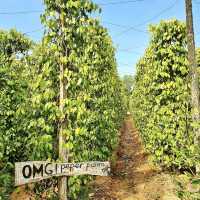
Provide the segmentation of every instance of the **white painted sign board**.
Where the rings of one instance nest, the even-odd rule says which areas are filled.
[[[91,175],[108,176],[110,172],[110,163],[108,162],[102,162],[96,161],[77,163],[52,163],[45,161],[29,161],[27,162],[19,162],[15,163],[15,184],[16,186],[25,184],[38,181],[49,178],[55,176],[64,176],[83,175]]]

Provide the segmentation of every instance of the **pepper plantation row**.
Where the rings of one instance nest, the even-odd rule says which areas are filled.
[[[115,50],[113,46],[112,41],[107,31],[94,16],[99,10],[97,5],[88,0],[78,1],[56,1],[44,0],[45,8],[45,13],[40,17],[45,28],[45,32],[41,43],[36,43],[32,41],[24,35],[14,30],[7,31],[1,30],[0,35],[0,144],[0,199],[9,199],[9,193],[13,190],[14,178],[14,163],[19,161],[38,160],[58,160],[58,135],[59,123],[64,117],[66,121],[63,132],[67,142],[62,147],[69,150],[69,162],[77,162],[97,160],[102,161],[109,160],[113,150],[117,146],[118,131],[127,109],[127,102],[124,87],[120,79],[117,74],[117,66],[115,58]],[[69,177],[70,199],[78,199],[81,194],[84,193],[84,185],[92,178],[88,176]],[[57,180],[56,178],[36,184],[34,191],[39,194],[45,190],[49,199],[56,198],[57,194],[56,188]],[[59,75],[59,65],[67,66],[64,71],[64,88],[66,95],[63,101],[65,111],[61,113],[59,107],[59,83],[61,78]]]
[[[157,25],[150,26],[150,42],[143,57],[139,61],[137,65],[137,71],[134,82],[134,88],[131,97],[131,105],[135,121],[143,139],[145,145],[148,152],[150,152],[154,161],[165,168],[187,170],[194,170],[196,165],[200,162],[200,154],[199,147],[194,144],[194,137],[195,137],[193,129],[199,125],[192,122],[191,96],[190,89],[191,78],[189,72],[189,67],[187,57],[187,50],[186,27],[185,23],[174,19],[175,20],[162,21]],[[197,49],[197,60],[200,66],[200,51]]]

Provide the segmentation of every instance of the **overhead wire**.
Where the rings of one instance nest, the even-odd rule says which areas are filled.
[[[118,68],[118,71],[122,72],[122,73],[126,73],[129,72],[129,68],[132,68],[133,69],[134,68],[134,64],[127,64],[128,63],[118,62],[118,67],[120,64],[121,66],[127,66],[127,67],[121,68],[120,69]],[[128,67],[128,68],[127,68]]]
[[[140,26],[147,24],[149,22],[150,22],[155,19],[162,15],[164,13],[170,10],[171,9],[177,4],[178,0],[175,0],[173,4],[172,4],[168,7],[164,9],[152,17],[138,24],[136,24],[136,25],[129,28],[128,28],[115,36],[116,37],[123,35],[123,34],[135,29]]]
[[[44,10],[25,10],[23,11],[9,11],[11,12],[0,11],[0,15],[18,15],[31,14],[40,13]],[[127,1],[119,1],[104,3],[99,3],[97,4],[101,6],[114,5],[125,4],[137,2],[141,2],[145,0],[129,0]]]
[[[134,28],[130,26],[123,25],[114,23],[107,21],[102,21],[103,23],[118,27],[123,28],[133,28],[134,31],[142,33],[148,34],[148,31],[135,28]]]
[[[39,32],[44,30],[44,27],[43,27],[29,31],[22,33],[25,35],[27,35],[31,33]]]
[[[42,10],[26,10],[22,11],[9,11],[11,12],[0,11],[0,15],[18,15],[29,14],[40,13],[44,11]],[[144,0],[126,0],[124,1],[114,1],[106,3],[97,3],[98,5],[103,6],[114,5],[127,4],[132,3],[146,1]]]
[[[163,10],[154,16],[147,20],[143,21],[143,22],[138,24],[134,26],[128,26],[114,23],[106,21],[102,21],[105,23],[109,24],[113,26],[121,27],[122,28],[126,28],[125,30],[115,36],[119,36],[132,30],[143,33],[148,34],[148,31],[143,30],[136,28],[143,25],[144,24],[148,23],[148,22],[153,20],[169,10],[170,9],[175,6],[178,0],[176,0],[173,4]],[[28,14],[40,13],[43,11],[41,10],[28,10],[30,11],[25,11],[7,12],[0,12],[0,15],[11,15]],[[114,1],[106,3],[99,3],[100,6],[113,5],[121,4],[125,4],[137,2],[141,2],[145,0],[127,0],[125,1]],[[44,29],[42,28],[40,28],[38,29],[26,32],[23,34],[29,34],[34,32],[38,32]],[[130,51],[126,49],[120,49],[117,51],[129,52],[131,53],[131,51]],[[133,52],[132,53],[139,54],[141,54],[140,53],[132,51]]]
[[[200,4],[200,1],[194,0],[195,4]]]
[[[101,21],[106,24],[107,24],[121,28],[130,28],[130,26],[118,24],[107,21]],[[139,54],[140,56],[141,53],[134,51],[131,49],[117,49],[117,51],[125,52],[126,53],[130,53]],[[143,30],[135,28],[134,31],[146,34],[148,34],[148,31]]]
[[[11,12],[13,11],[9,12],[0,12],[0,15],[20,15],[29,14],[40,13],[43,11],[41,10],[28,10],[24,11],[15,11]]]
[[[116,1],[105,3],[98,3],[98,5],[102,6],[113,5],[126,4],[140,2],[145,1],[143,0],[127,0],[125,1]]]
[[[131,49],[117,49],[117,51],[119,51],[132,54],[133,53],[134,54],[141,55],[142,53],[135,51]]]
[[[129,67],[129,68],[134,66],[134,64],[129,64],[121,62],[118,62],[118,65],[125,66]]]

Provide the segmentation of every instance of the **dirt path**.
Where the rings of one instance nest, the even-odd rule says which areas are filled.
[[[179,199],[174,195],[174,186],[170,175],[163,173],[159,170],[149,164],[148,159],[148,155],[144,154],[143,148],[137,129],[134,127],[132,119],[129,118],[125,120],[121,133],[120,143],[117,152],[117,158],[116,163],[112,170],[112,175],[108,177],[98,177],[92,185],[94,189],[94,193],[90,194],[91,200],[175,200]]]

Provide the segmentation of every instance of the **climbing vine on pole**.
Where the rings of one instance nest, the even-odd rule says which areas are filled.
[[[137,64],[137,72],[135,80],[134,90],[132,96],[132,102],[133,111],[136,121],[138,127],[144,140],[147,149],[152,153],[154,161],[155,161],[164,167],[181,168],[190,168],[194,167],[195,163],[199,159],[193,142],[194,136],[192,132],[192,127],[196,125],[192,123],[191,118],[190,89],[190,82],[188,78],[189,69],[187,60],[186,37],[186,29],[185,24],[177,20],[171,20],[167,21],[162,21],[157,25],[152,25],[150,28],[151,38],[150,43],[144,55]]]

